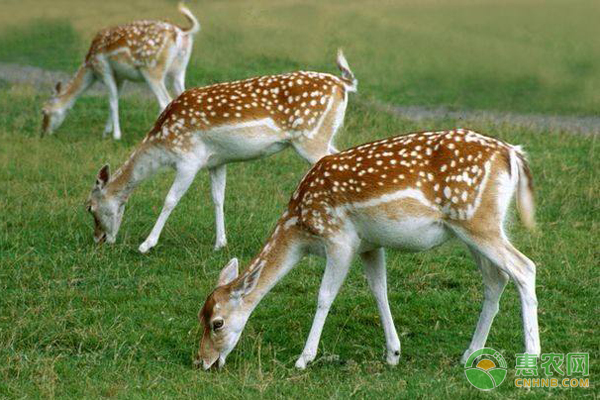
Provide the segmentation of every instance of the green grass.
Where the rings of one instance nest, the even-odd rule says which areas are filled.
[[[0,61],[15,63],[23,65],[31,65],[51,70],[58,70],[73,71],[84,58],[87,44],[83,44],[81,39],[68,20],[38,20],[25,26],[19,27],[13,31],[8,32],[0,37]],[[58,47],[56,43],[62,43]]]
[[[485,397],[467,384],[458,361],[474,329],[482,297],[480,278],[464,247],[454,243],[425,254],[388,253],[390,301],[403,344],[401,365],[393,369],[384,365],[384,340],[377,312],[359,265],[355,265],[327,321],[316,363],[302,373],[293,368],[311,324],[323,263],[320,259],[304,260],[257,308],[223,371],[211,374],[194,370],[191,364],[199,339],[198,309],[216,281],[220,268],[234,255],[246,263],[261,246],[307,166],[290,150],[267,159],[229,166],[226,213],[230,245],[223,252],[213,253],[214,225],[206,174],[201,174],[172,216],[157,248],[144,257],[135,251],[155,221],[173,174],[165,172],[143,185],[130,200],[116,245],[99,247],[92,243],[92,222],[82,206],[99,165],[107,161],[117,167],[148,127],[155,114],[154,103],[130,98],[123,101],[123,143],[100,139],[106,105],[103,98],[83,98],[56,136],[38,139],[38,106],[42,99],[33,93],[14,90],[0,94],[2,109],[0,159],[0,251],[3,257],[0,272],[0,397],[115,397],[119,398],[200,396],[220,398],[287,397],[439,397],[449,394],[459,397]],[[598,161],[595,140],[561,134],[541,134],[519,129],[492,129],[484,125],[472,127],[528,148],[537,184],[539,235],[528,234],[516,222],[511,229],[515,244],[538,264],[538,291],[543,352],[591,352],[591,382],[595,384],[599,372],[597,331],[598,265],[597,246],[593,238],[598,238]],[[511,371],[505,383],[486,397],[515,397],[523,392],[514,388],[514,354],[523,350],[518,296],[512,285],[506,291],[488,343],[506,356]],[[346,126],[339,136],[340,147],[417,129],[455,126],[455,121],[441,121],[419,126],[353,104],[348,111]],[[594,389],[549,390],[537,389],[528,394],[534,397],[557,395],[574,398],[592,394]]]
[[[600,9],[600,3],[594,0],[522,0],[518,1],[460,0],[447,1],[425,0],[401,0],[390,2],[357,0],[335,1],[306,1],[257,0],[250,2],[228,2],[194,1],[189,5],[201,21],[203,29],[196,39],[187,80],[188,87],[258,75],[300,69],[335,70],[334,59],[337,46],[345,48],[349,62],[359,80],[361,95],[401,105],[441,106],[459,109],[479,109],[536,113],[583,115],[598,115],[600,102],[600,47],[593,38],[600,36],[600,26],[596,22]],[[83,58],[95,32],[103,27],[141,18],[166,18],[183,23],[175,8],[175,1],[114,1],[93,2],[83,7],[73,0],[55,0],[52,8],[39,7],[38,0],[6,0],[4,14],[0,5],[0,60],[25,61],[35,65],[74,71]]]
[[[543,352],[590,352],[592,389],[535,389],[528,392],[514,388],[514,354],[523,351],[519,298],[512,284],[507,289],[487,343],[504,354],[510,368],[506,382],[491,393],[478,392],[467,383],[459,359],[474,331],[482,299],[481,279],[465,248],[454,242],[422,255],[387,251],[390,304],[403,345],[401,363],[393,369],[384,364],[385,343],[377,311],[358,263],[354,266],[326,322],[316,362],[303,372],[293,368],[311,326],[324,260],[306,258],[263,300],[250,319],[241,340],[222,371],[206,373],[191,368],[200,333],[196,315],[223,265],[234,255],[246,264],[266,239],[308,165],[290,149],[264,160],[229,166],[225,209],[229,247],[213,253],[214,221],[206,173],[202,173],[169,219],[158,246],[144,257],[136,251],[154,223],[174,174],[165,171],[141,186],[129,202],[116,245],[97,247],[92,242],[92,222],[83,207],[98,168],[107,161],[116,169],[150,127],[157,114],[155,100],[124,97],[121,102],[122,142],[100,139],[108,107],[105,97],[84,97],[77,103],[56,135],[39,139],[40,107],[47,94],[1,82],[0,89],[0,398],[144,398],[148,397],[275,398],[438,398],[595,397],[600,374],[598,337],[599,263],[598,251],[600,196],[597,138],[478,124],[469,127],[527,148],[536,182],[539,234],[527,233],[512,214],[509,227],[514,244],[538,264],[539,317]],[[249,2],[193,2],[190,6],[203,22],[189,71],[188,86],[304,67],[334,72],[335,47],[342,44],[360,81],[360,93],[351,98],[344,129],[338,135],[338,148],[411,131],[459,126],[461,121],[439,120],[414,124],[358,104],[357,95],[401,104],[573,114],[597,114],[600,58],[594,2],[526,1],[505,3],[468,0],[380,2],[349,1],[304,2],[264,0]],[[31,0],[7,0],[0,7],[0,61],[20,62],[51,69],[74,70],[93,32],[100,26],[140,17],[175,16],[174,3],[144,0],[92,2],[83,7],[72,0],[55,0],[50,8]]]

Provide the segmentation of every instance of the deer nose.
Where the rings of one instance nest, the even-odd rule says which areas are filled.
[[[204,370],[207,371],[215,368],[216,366],[216,362],[210,363],[208,363],[204,361],[202,362]]]
[[[208,362],[205,360],[198,361],[202,363],[202,368],[206,371],[215,371],[220,369],[221,367],[220,363],[218,361],[218,357],[217,359],[211,362]]]
[[[197,356],[193,363],[194,368],[199,369],[202,365],[203,362],[199,356]]]
[[[97,244],[103,244],[105,242],[106,238],[106,233],[101,233],[103,234],[99,237],[95,236],[94,239]]]

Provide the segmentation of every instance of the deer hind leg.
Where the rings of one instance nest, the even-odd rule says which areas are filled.
[[[318,298],[318,304],[311,329],[303,350],[295,365],[298,369],[305,369],[307,364],[315,359],[323,327],[331,306],[349,270],[355,250],[353,238],[344,237],[333,245],[328,246],[327,251],[327,262],[320,288]]]
[[[105,137],[112,132],[113,132],[113,119],[112,110],[108,115],[103,134],[103,137]],[[123,86],[124,80],[119,78],[115,77],[115,80],[117,92],[117,100],[118,100],[121,90]]]
[[[490,262],[513,280],[518,290],[521,302],[525,347],[525,351],[530,354],[540,355],[540,343],[537,310],[538,303],[535,288],[536,266],[532,261],[517,250],[502,234],[494,241],[487,241],[483,243],[478,243],[474,240],[476,250],[486,257]]]
[[[211,194],[215,209],[216,233],[216,240],[214,249],[217,250],[226,246],[227,242],[225,228],[224,213],[223,209],[224,205],[225,190],[226,184],[226,166],[223,165],[218,167],[209,169],[209,171],[211,182]]]
[[[165,76],[164,72],[162,72],[162,68],[157,67],[153,70],[145,69],[141,70],[142,75],[150,88],[155,95],[160,106],[160,113],[171,102],[171,98],[166,88],[164,80]]]
[[[297,153],[309,163],[314,164],[323,157],[338,152],[330,143],[328,138],[321,136],[318,133],[311,138],[304,137],[292,140],[292,144]]]
[[[369,252],[365,252],[360,255],[363,263],[366,277],[370,288],[376,301],[384,331],[386,341],[387,353],[387,363],[391,365],[397,365],[399,361],[400,357],[401,344],[395,327],[389,305],[387,290],[385,255],[383,247]]]
[[[470,355],[475,351],[484,347],[493,321],[499,309],[499,304],[500,298],[509,280],[509,276],[497,267],[491,264],[490,260],[475,249],[471,248],[471,252],[478,265],[482,275],[484,287],[484,298],[482,308],[474,335],[468,348],[463,355],[461,359],[461,363],[465,363]]]
[[[180,49],[171,66],[170,70],[170,74],[173,80],[173,88],[175,96],[179,96],[185,89],[185,81],[186,71],[189,61],[191,55],[192,45],[192,40],[187,36],[183,37],[183,42]]]
[[[173,74],[173,88],[174,92],[177,97],[182,93],[185,91],[185,82],[186,70],[184,67],[183,69],[179,69],[176,73]]]
[[[323,114],[314,131],[293,140],[292,144],[298,153],[311,164],[315,163],[323,157],[327,155],[334,154],[338,152],[333,143],[335,135],[343,123],[347,102],[347,94],[338,89],[332,96],[326,110]]]
[[[508,253],[513,265],[518,265],[513,277],[519,292],[521,300],[525,347],[527,353],[539,356],[541,352],[541,348],[539,335],[538,316],[537,308],[538,304],[536,293],[536,265],[527,257],[507,242],[505,251]]]
[[[112,70],[108,66],[104,66],[102,73],[102,78],[103,82],[106,86],[109,92],[109,99],[110,113],[109,117],[112,121],[112,126],[113,138],[118,141],[121,137],[121,133],[119,119],[119,89],[118,85],[117,80],[113,74]]]
[[[151,232],[145,241],[139,246],[139,250],[141,253],[145,253],[157,244],[159,238],[162,230],[170,214],[187,190],[193,181],[196,174],[202,165],[194,164],[182,164],[177,166],[175,179],[167,195],[161,212]]]

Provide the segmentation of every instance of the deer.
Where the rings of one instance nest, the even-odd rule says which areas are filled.
[[[223,208],[226,182],[226,167],[228,163],[245,161],[265,157],[291,146],[305,160],[313,164],[326,155],[337,152],[333,143],[334,137],[343,122],[349,93],[357,90],[357,81],[341,49],[337,57],[337,64],[341,72],[341,78],[327,73],[300,71],[277,75],[269,75],[186,90],[165,108],[152,128],[123,165],[111,176],[109,165],[104,165],[99,171],[86,205],[87,209],[94,217],[94,240],[98,243],[115,243],[127,200],[136,187],[162,167],[175,168],[175,177],[157,221],[146,239],[139,247],[140,253],[145,253],[155,246],[169,216],[189,187],[200,169],[208,169],[216,223],[215,251],[227,245]]]
[[[238,272],[238,260],[234,258],[220,272],[216,288],[209,294],[198,315],[202,330],[198,353],[194,364],[205,369],[224,367],[225,360],[237,343],[252,312],[273,287],[307,254],[326,257],[326,265],[318,294],[317,309],[305,346],[294,366],[303,370],[316,356],[322,330],[331,306],[349,270],[353,258],[358,254],[379,312],[386,343],[386,362],[391,365],[398,365],[401,347],[388,301],[386,268],[384,248],[388,247],[413,252],[427,251],[455,237],[466,245],[481,271],[484,287],[483,307],[472,340],[462,359],[463,364],[473,352],[484,347],[493,320],[498,311],[500,297],[510,278],[514,281],[520,295],[526,352],[540,356],[540,348],[535,287],[536,265],[510,243],[503,227],[511,198],[516,194],[518,212],[525,227],[535,228],[532,172],[521,148],[467,129],[412,133],[364,144],[323,158],[310,169],[293,194],[286,209],[262,248],[242,273]]]
[[[111,134],[115,140],[121,139],[121,130],[119,120],[119,95],[125,80],[146,82],[156,97],[162,111],[172,99],[166,88],[167,77],[172,79],[174,93],[179,96],[185,89],[185,76],[193,45],[193,36],[199,32],[201,27],[197,19],[186,6],[180,3],[179,10],[192,26],[186,28],[167,22],[142,20],[102,30],[94,37],[84,61],[70,81],[65,86],[59,81],[55,86],[53,95],[42,107],[42,135],[52,133],[60,127],[68,112],[73,106],[78,98],[96,81],[102,82],[108,90],[110,111],[104,130],[103,136]]]

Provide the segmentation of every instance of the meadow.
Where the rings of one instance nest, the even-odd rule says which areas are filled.
[[[600,167],[596,138],[563,132],[476,123],[471,128],[525,147],[529,154],[536,185],[538,233],[527,232],[512,214],[508,229],[515,245],[536,262],[542,353],[590,352],[590,389],[515,389],[515,353],[523,352],[520,301],[512,283],[505,292],[487,344],[506,357],[510,372],[505,382],[490,393],[479,392],[466,381],[460,359],[475,327],[483,296],[480,276],[466,249],[454,242],[424,254],[387,253],[390,302],[402,343],[401,363],[393,369],[384,363],[385,342],[377,311],[358,262],[354,265],[327,319],[316,362],[303,372],[292,365],[302,350],[314,313],[324,261],[313,257],[302,262],[266,297],[253,314],[238,345],[222,371],[206,373],[191,367],[201,333],[196,314],[227,261],[235,256],[245,265],[260,248],[308,166],[290,149],[266,159],[229,166],[225,208],[229,245],[221,252],[213,252],[214,222],[207,175],[202,173],[169,219],[158,246],[145,256],[136,252],[156,219],[173,175],[169,170],[142,185],[129,202],[116,245],[94,246],[91,219],[83,207],[98,168],[107,161],[116,169],[150,127],[158,112],[154,98],[127,96],[121,100],[122,141],[100,138],[108,107],[106,97],[83,96],[56,135],[40,139],[40,106],[50,92],[33,86],[16,86],[0,81],[0,398],[173,398],[184,397],[219,398],[438,398],[597,397],[600,348],[598,339]],[[335,73],[335,48],[342,46],[359,81],[359,93],[351,97],[345,125],[336,138],[340,149],[375,139],[424,129],[445,129],[461,125],[461,121],[438,119],[417,124],[369,107],[369,99],[394,104],[568,115],[599,115],[600,56],[596,1],[326,1],[189,2],[202,24],[188,71],[187,87],[303,68]],[[69,72],[77,67],[94,32],[100,27],[139,18],[165,18],[180,21],[173,1],[86,2],[74,0],[54,0],[51,6],[32,0],[4,0],[0,6],[0,61]]]

